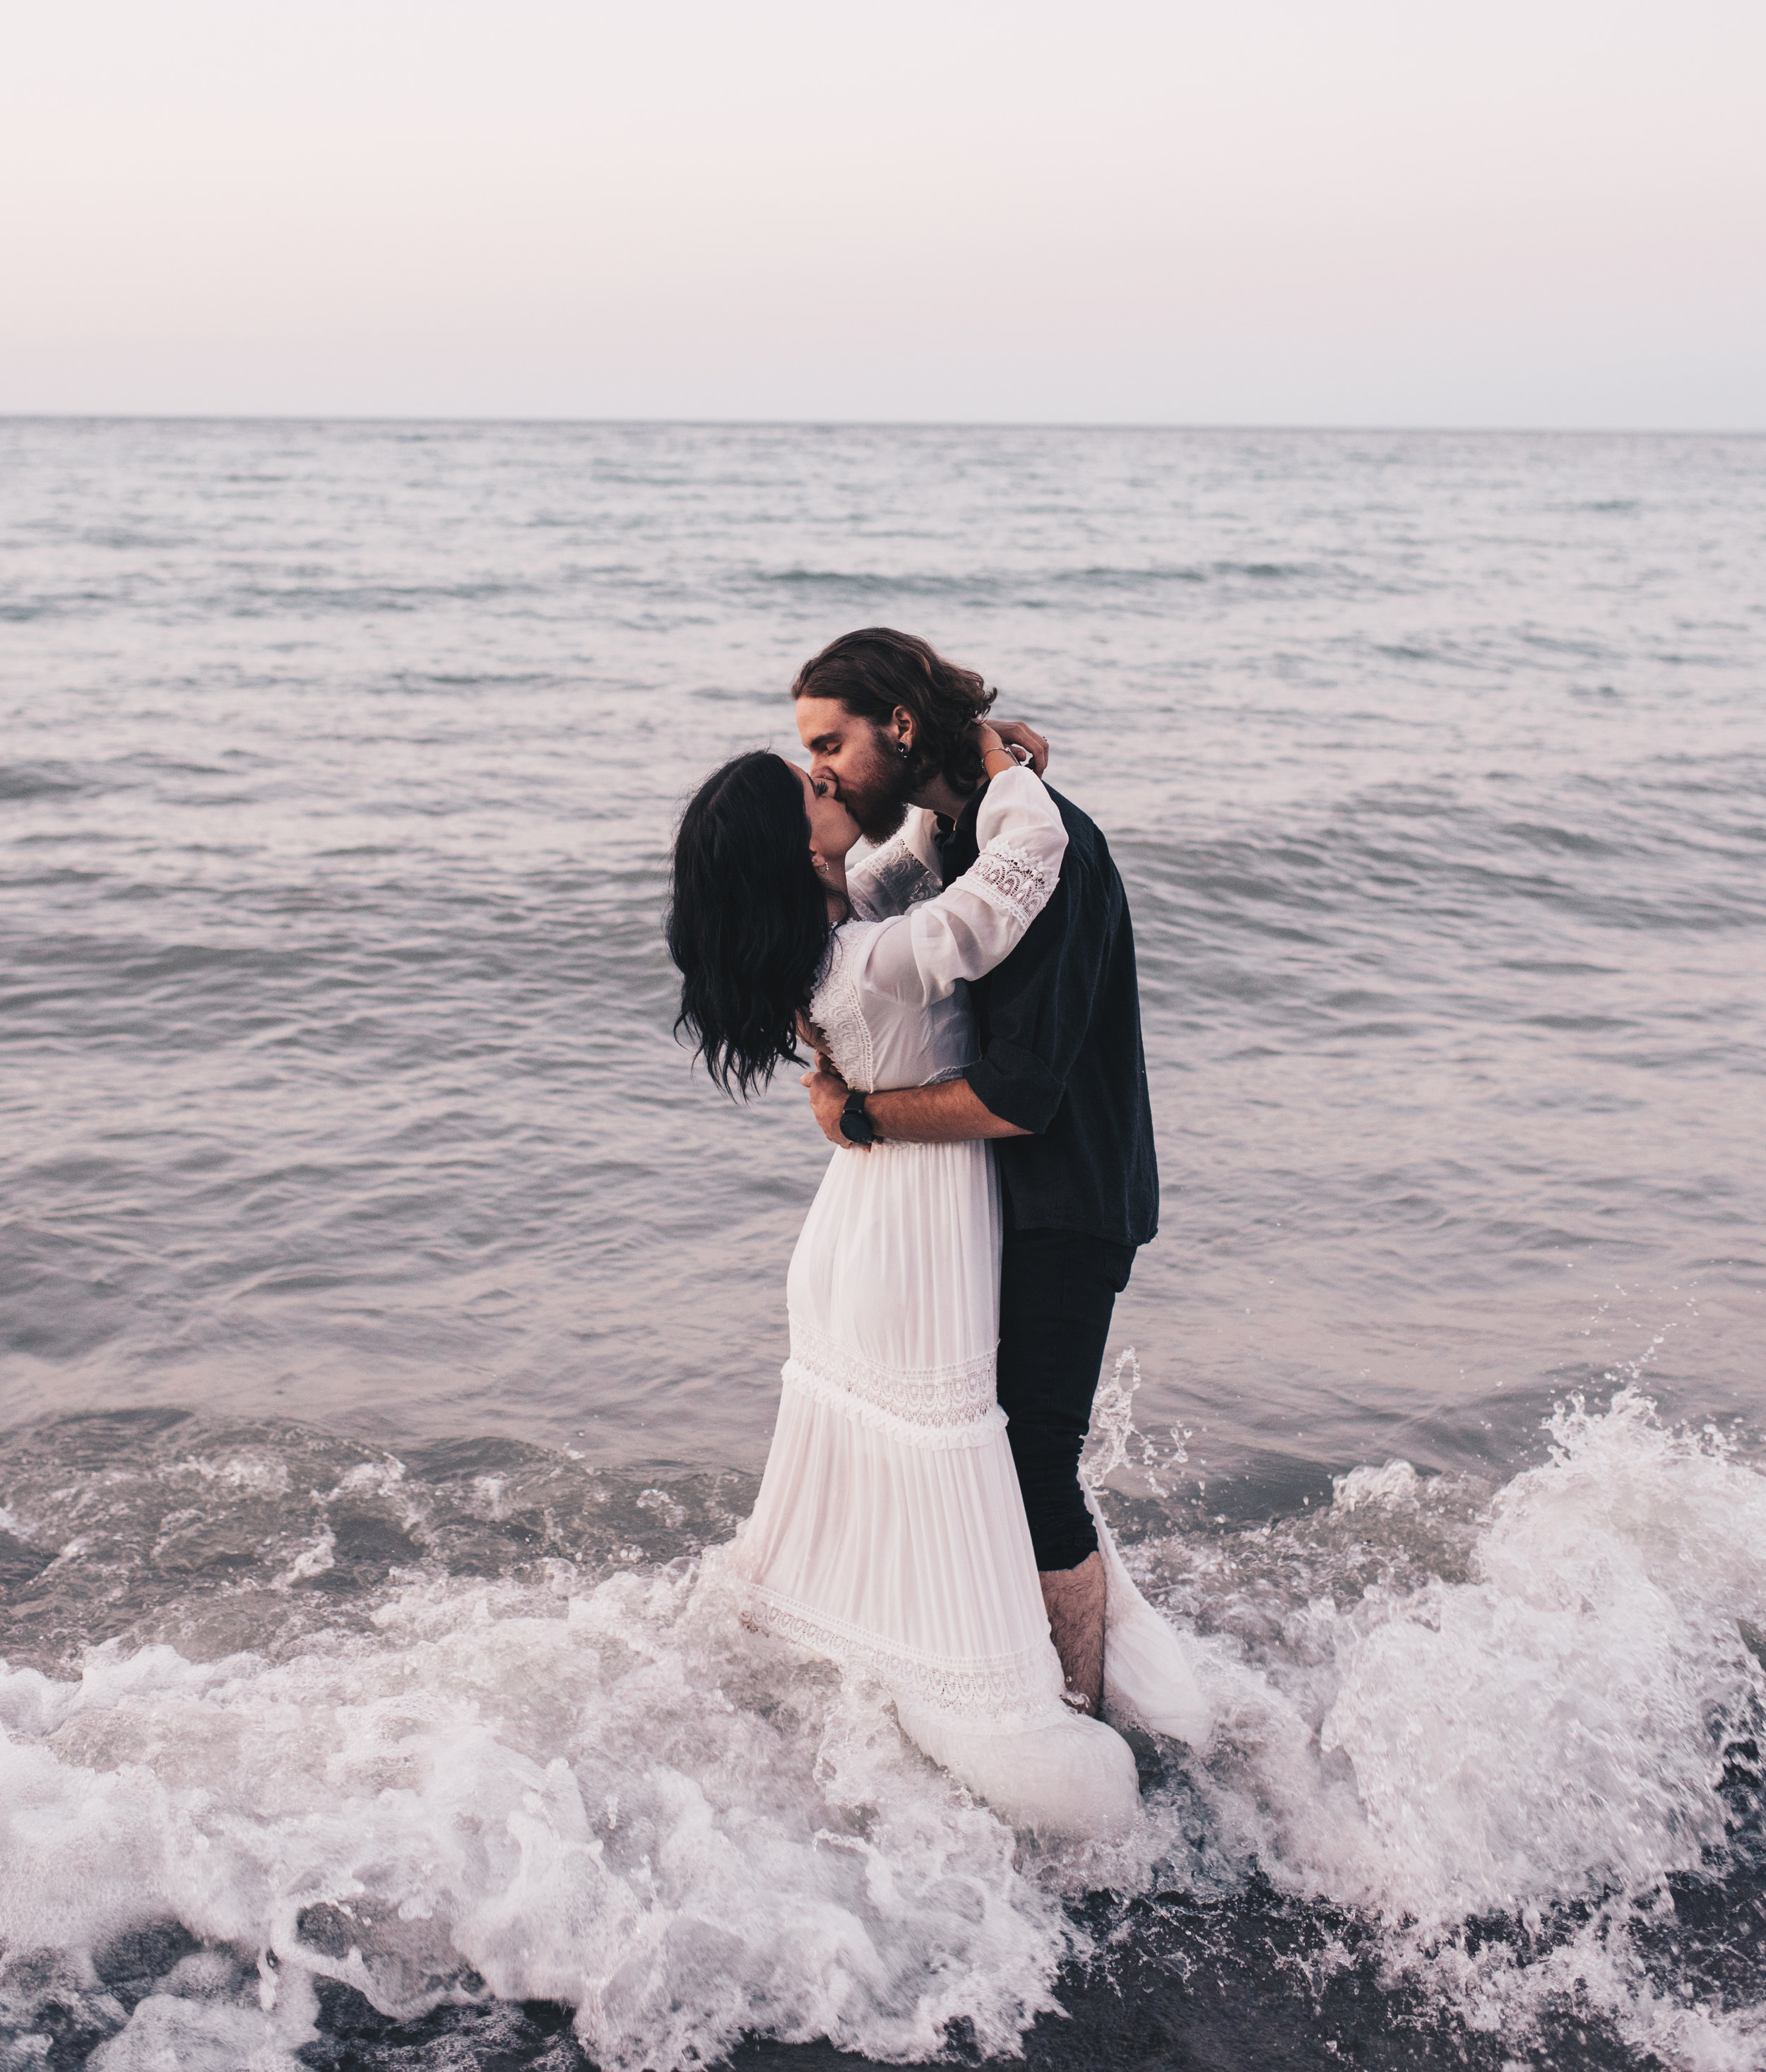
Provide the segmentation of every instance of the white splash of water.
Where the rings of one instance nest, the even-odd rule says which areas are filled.
[[[1138,1429],[1133,1406],[1142,1379],[1136,1350],[1131,1346],[1120,1353],[1109,1376],[1102,1378],[1094,1399],[1090,1429],[1080,1467],[1081,1481],[1094,1494],[1103,1490],[1111,1475],[1126,1466],[1135,1470],[1148,1490],[1156,1498],[1168,1496],[1177,1482],[1176,1471],[1188,1463],[1187,1440],[1192,1434],[1184,1427],[1172,1428],[1169,1446],[1163,1446]]]
[[[1766,2008],[1688,2008],[1648,1965],[1633,1933],[1665,1904],[1670,1877],[1697,1873],[1725,1842],[1724,1745],[1766,1718],[1766,1677],[1741,1630],[1766,1606],[1766,1483],[1717,1433],[1669,1430],[1636,1390],[1623,1389],[1604,1412],[1575,1400],[1550,1420],[1550,1458],[1501,1489],[1479,1523],[1468,1579],[1400,1591],[1375,1585],[1346,1605],[1321,1593],[1287,1609],[1279,1649],[1231,1672],[1215,1782],[1222,1823],[1288,1890],[1370,1914],[1386,1923],[1391,1962],[1444,1996],[1472,2025],[1519,2037],[1547,2004],[1578,2000],[1665,2062],[1720,2072],[1758,2066]],[[1427,1484],[1402,1462],[1340,1478],[1333,1511],[1365,1530],[1403,1530],[1428,1503]],[[1474,1955],[1460,1930],[1481,1915],[1520,1923],[1522,1941],[1485,1940]],[[1584,1926],[1534,1941],[1552,1909],[1587,1909]]]
[[[248,1655],[194,1664],[167,1647],[94,1651],[77,1685],[23,1671],[0,1678],[0,1941],[86,1952],[124,1929],[168,1915],[213,1942],[265,1952],[265,1992],[191,2008],[146,2003],[111,2046],[110,2072],[177,2043],[177,2062],[241,2062],[246,2042],[266,2066],[311,2035],[312,1975],[342,1979],[398,2016],[486,1987],[504,1998],[570,2000],[585,2048],[610,2072],[679,2067],[715,2057],[749,2029],[907,2059],[935,2054],[948,2020],[964,2016],[988,2051],[1012,2048],[1074,1938],[1056,1904],[1016,1868],[1012,1834],[910,1749],[879,1703],[737,1626],[718,1576],[684,1562],[671,1572],[619,1577],[563,1605],[536,1605],[532,1592],[426,1584],[383,1609],[377,1639],[313,1646],[285,1663]]]
[[[559,1564],[548,1585],[413,1581],[389,1598],[368,1633],[308,1634],[287,1653],[193,1663],[166,1646],[92,1651],[77,1684],[20,1669],[0,1675],[0,1939],[11,1952],[50,1950],[101,2000],[88,1959],[109,1937],[170,1916],[213,1947],[170,1975],[104,2047],[100,2072],[164,2063],[284,2066],[313,2029],[314,1977],[343,1980],[396,2017],[477,1993],[570,2001],[585,2049],[611,2072],[704,2062],[751,2030],[910,2061],[939,2054],[951,2019],[966,2017],[983,2052],[1011,2051],[1083,1939],[1060,1905],[1074,1885],[1181,1877],[1200,1795],[1214,1868],[1259,1865],[1283,1890],[1380,1921],[1394,1974],[1425,1981],[1463,2020],[1518,2047],[1542,2009],[1578,2000],[1665,2063],[1710,2072],[1758,2064],[1766,2009],[1686,2003],[1640,1937],[1674,1874],[1694,1874],[1724,1840],[1723,1745],[1765,1715],[1766,1679],[1742,1632],[1766,1624],[1766,1482],[1715,1433],[1669,1431],[1633,1389],[1600,1412],[1573,1403],[1553,1420],[1551,1457],[1499,1491],[1445,1561],[1439,1484],[1395,1462],[1341,1477],[1328,1513],[1247,1532],[1205,1572],[1202,1609],[1219,1629],[1202,1669],[1220,1725],[1205,1762],[1189,1766],[1185,1813],[1156,1794],[1137,1848],[1062,1857],[1031,1852],[906,1744],[877,1694],[737,1625],[716,1553],[585,1585]],[[1133,1427],[1131,1355],[1107,1384],[1091,1474],[1160,1465]],[[1349,1586],[1349,1556],[1379,1544],[1405,1549],[1413,1582]],[[1235,1593],[1262,1605],[1259,1642],[1230,1641]],[[1506,1941],[1463,1932],[1476,1917],[1521,1924]],[[1307,1532],[1289,1582],[1268,1564]]]
[[[1319,1732],[1322,1752],[1341,1751],[1352,1765],[1366,1822],[1358,1881],[1346,1893],[1389,1914],[1442,1919],[1620,1887],[1635,1889],[1698,1863],[1723,1836],[1720,1722],[1738,1729],[1766,1684],[1737,1626],[1766,1601],[1766,1481],[1736,1463],[1720,1440],[1665,1430],[1643,1397],[1627,1390],[1595,1416],[1579,1401],[1554,1418],[1551,1462],[1509,1484],[1495,1499],[1477,1545],[1473,1581],[1433,1585],[1394,1602],[1375,1597],[1341,1620],[1334,1652],[1341,1684]],[[1366,1501],[1365,1488],[1340,1490],[1338,1502]]]

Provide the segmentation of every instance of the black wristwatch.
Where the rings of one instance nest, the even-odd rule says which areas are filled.
[[[841,1114],[840,1125],[842,1134],[853,1144],[869,1145],[876,1140],[875,1125],[865,1111],[865,1092],[856,1089],[850,1092]]]

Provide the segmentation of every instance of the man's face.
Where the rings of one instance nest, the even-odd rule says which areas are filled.
[[[909,764],[896,752],[892,730],[850,713],[838,700],[805,696],[795,701],[801,741],[810,753],[811,777],[830,786],[868,839],[884,841],[900,828],[906,813]]]

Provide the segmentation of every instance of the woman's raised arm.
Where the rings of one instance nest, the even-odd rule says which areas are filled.
[[[1058,807],[1042,782],[1001,749],[987,756],[990,781],[978,811],[976,832],[980,849],[975,862],[937,897],[878,925],[863,949],[860,985],[905,1002],[926,1005],[949,995],[959,980],[983,976],[1012,952],[1056,889],[1068,840]]]

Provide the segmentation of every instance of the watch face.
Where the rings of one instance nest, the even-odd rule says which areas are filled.
[[[840,1120],[841,1133],[851,1141],[864,1144],[871,1143],[874,1136],[874,1127],[860,1103],[850,1103],[843,1111]]]

